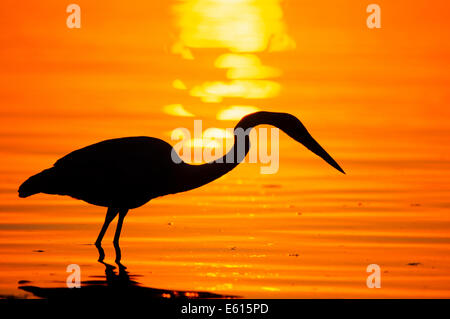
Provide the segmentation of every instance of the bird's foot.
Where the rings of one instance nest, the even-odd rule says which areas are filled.
[[[103,261],[105,257],[105,253],[101,245],[101,242],[96,242],[95,245],[98,251],[99,255],[98,261],[100,262],[104,262]]]
[[[121,263],[120,265],[121,257],[122,257],[121,254],[121,249],[118,241],[114,240],[113,243],[115,249],[116,257],[115,261],[120,267]]]
[[[120,269],[124,270],[128,268],[120,262],[121,261],[116,259],[115,261],[119,268]]]

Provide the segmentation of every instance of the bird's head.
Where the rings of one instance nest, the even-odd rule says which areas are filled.
[[[339,171],[345,174],[344,170],[340,167],[337,163],[322,147],[310,134],[308,131],[298,118],[288,113],[277,113],[265,112],[272,115],[267,117],[271,119],[266,123],[273,125],[277,127],[283,131],[289,136],[298,142],[302,144],[308,149],[320,157],[324,160],[330,165]]]

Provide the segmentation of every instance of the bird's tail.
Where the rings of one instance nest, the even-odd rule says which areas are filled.
[[[18,191],[19,193],[19,197],[24,198],[41,192],[45,192],[48,185],[51,185],[53,180],[55,176],[54,169],[50,168],[30,177],[20,186]]]

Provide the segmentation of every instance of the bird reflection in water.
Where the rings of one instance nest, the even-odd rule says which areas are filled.
[[[96,245],[99,255],[98,261],[105,266],[105,276],[91,276],[91,278],[100,278],[97,279],[82,281],[80,288],[73,288],[61,287],[47,288],[27,285],[18,287],[27,292],[31,293],[36,297],[52,300],[61,301],[87,301],[134,300],[165,299],[178,299],[215,298],[237,298],[237,296],[221,295],[208,292],[168,290],[142,286],[136,279],[139,275],[129,273],[121,262],[121,249],[119,244],[115,244],[116,259],[115,262],[117,267],[104,261],[105,255],[104,251],[101,245]]]

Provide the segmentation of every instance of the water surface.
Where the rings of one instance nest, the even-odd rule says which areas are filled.
[[[81,30],[66,29],[64,8],[49,2],[38,2],[18,11],[16,2],[7,1],[0,15],[1,26],[0,69],[0,295],[35,298],[18,286],[65,287],[68,264],[79,264],[84,282],[105,274],[105,266],[97,261],[98,253],[93,244],[107,211],[70,198],[42,195],[18,199],[17,188],[26,178],[53,164],[56,159],[75,149],[108,138],[140,135],[155,136],[170,142],[170,132],[179,126],[193,129],[193,119],[203,119],[203,127],[232,128],[238,121],[217,116],[223,111],[238,106],[291,113],[300,118],[314,136],[348,173],[344,177],[286,136],[280,133],[280,166],[277,175],[260,175],[260,164],[244,163],[228,174],[203,188],[154,200],[127,215],[121,238],[122,262],[142,286],[172,291],[200,291],[253,298],[414,298],[450,297],[450,191],[449,63],[449,24],[444,14],[445,1],[425,2],[379,1],[383,11],[383,29],[370,31],[365,25],[365,2],[345,1],[338,6],[324,0],[308,4],[298,1],[250,1],[212,2],[193,13],[194,0],[152,4],[144,0],[132,5],[82,1],[83,22]],[[211,4],[236,8],[250,24],[221,28],[240,20],[224,13],[224,19],[211,21],[211,13],[222,12]],[[366,288],[366,266],[378,263],[382,272],[382,289]],[[113,225],[103,240],[107,263],[114,263]],[[247,58],[231,73],[223,58],[226,54]],[[264,84],[264,89],[250,98],[248,89]],[[240,42],[239,31],[249,40]]]

